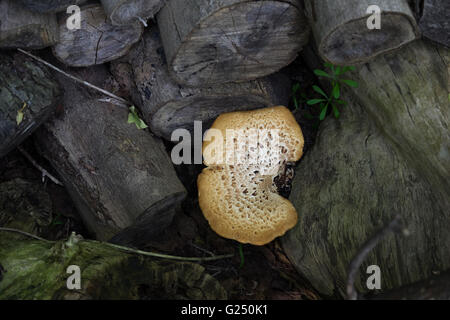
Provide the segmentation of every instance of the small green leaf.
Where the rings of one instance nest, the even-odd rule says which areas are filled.
[[[319,69],[315,69],[317,70],[314,70],[314,73],[318,76],[326,77],[331,78],[333,77],[324,71]]]
[[[324,66],[330,68],[334,67],[333,66],[332,64],[328,63],[324,63]]]
[[[20,109],[17,113],[16,120],[17,125],[21,125],[19,124],[23,121],[24,115],[24,114]]]
[[[328,104],[326,104],[322,109],[322,110],[320,114],[319,118],[322,122],[325,118],[327,113],[328,108]]]
[[[328,97],[323,90],[319,87],[315,85],[312,86],[314,91],[315,91],[323,96],[328,99]]]
[[[346,102],[342,100],[336,100],[335,102],[339,104],[344,105],[346,104]]]
[[[148,128],[148,127],[142,119],[141,120],[138,114],[134,106],[133,106],[129,108],[130,113],[128,115],[128,123],[134,123],[139,130],[140,128],[140,130]]]
[[[333,110],[333,111],[335,118],[339,118],[340,114],[340,113],[337,107],[333,104],[332,106]]]
[[[292,88],[292,90],[294,94],[300,89],[300,85],[299,83],[295,83]]]
[[[298,102],[296,98],[294,96],[293,100],[296,111],[297,110],[299,106],[298,107]]]
[[[342,82],[348,85],[348,86],[357,88],[358,87],[358,83],[356,81],[350,80],[341,80],[341,82]]]
[[[335,99],[339,99],[340,95],[340,90],[339,83],[336,83],[334,87],[333,88],[332,95]]]
[[[309,105],[314,105],[319,103],[322,102],[327,101],[324,99],[310,99],[312,100],[308,100],[307,103]]]
[[[337,76],[341,74],[342,69],[339,65],[337,68],[336,66],[335,72],[336,77]]]

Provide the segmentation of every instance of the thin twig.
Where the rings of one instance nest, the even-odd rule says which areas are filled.
[[[82,84],[88,87],[98,91],[104,94],[121,102],[126,105],[131,105],[131,103],[126,100],[107,91],[88,82],[75,77],[75,76],[69,74],[65,72],[57,67],[38,57],[24,50],[19,48],[18,51],[42,63],[52,69],[77,82]],[[124,105],[119,105],[122,106]]]
[[[210,255],[210,256],[214,256],[214,254],[210,251],[200,247],[191,242],[190,245],[196,249]]]
[[[169,255],[151,252],[144,251],[135,249],[106,242],[92,241],[118,249],[124,251],[138,254],[142,255],[166,259],[170,260],[185,261],[197,262],[212,261],[231,258],[235,255],[233,254],[221,255],[217,256],[207,257],[185,257]],[[32,238],[50,243],[54,243],[57,241],[51,241],[29,233],[19,230],[10,228],[6,228],[0,227],[0,231],[11,232],[18,233]]]
[[[46,170],[37,163],[31,156],[28,152],[23,149],[23,147],[19,146],[18,145],[18,149],[39,171],[41,171],[43,179],[46,177],[47,177],[56,184],[59,185],[63,186],[63,184],[56,178],[52,175]]]
[[[346,292],[347,290],[347,300],[357,300],[358,296],[357,292],[354,285],[355,279],[359,269],[361,265],[365,259],[368,255],[374,248],[385,236],[391,232],[394,233],[398,233],[402,232],[407,236],[407,230],[402,227],[401,219],[400,215],[396,215],[394,219],[387,225],[376,233],[368,240],[364,244],[353,259],[349,265]]]
[[[16,233],[30,237],[35,239],[38,240],[50,243],[54,243],[55,241],[48,240],[32,234],[27,232],[15,229],[10,228],[6,228],[0,227],[0,231]]]

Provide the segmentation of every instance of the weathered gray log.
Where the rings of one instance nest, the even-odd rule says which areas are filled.
[[[205,270],[201,265],[187,262],[176,262],[141,256],[110,247],[106,244],[94,241],[78,240],[73,236],[67,242],[61,241],[53,243],[30,239],[20,235],[0,231],[0,299],[27,300],[44,300],[55,299],[74,300],[97,299],[226,299],[226,293],[222,286],[212,277]],[[80,281],[81,289],[75,289],[71,290],[67,288],[67,281],[71,274],[66,272],[71,264],[80,267]]]
[[[406,0],[305,0],[307,14],[311,24],[319,53],[324,60],[336,65],[352,65],[366,62],[378,55],[394,50],[416,39],[418,32],[416,21],[410,9]],[[377,5],[381,10],[381,29],[368,29],[367,20],[371,14],[366,12],[370,5]]]
[[[221,83],[252,80],[275,72],[293,61],[309,37],[309,27],[298,0],[257,1],[237,0],[221,1],[199,0],[169,0],[157,16],[158,23],[169,67],[173,76],[180,84],[190,86],[208,86]]]
[[[338,121],[330,118],[323,123],[315,146],[304,158],[297,170],[290,199],[300,214],[299,224],[283,239],[284,248],[294,265],[322,294],[345,293],[348,265],[362,244],[396,215],[400,214],[410,233],[409,237],[391,235],[382,240],[367,258],[360,269],[357,287],[359,292],[366,292],[367,265],[379,265],[381,272],[381,289],[385,291],[429,278],[437,271],[450,269],[450,214],[448,176],[449,165],[448,108],[447,91],[448,79],[447,68],[443,62],[445,55],[420,41],[409,44],[401,51],[384,55],[357,69],[352,78],[361,84],[354,92],[346,91],[343,99],[349,102]],[[363,101],[362,107],[356,101]]]
[[[419,25],[420,29],[425,37],[444,45],[450,47],[450,1],[434,0],[425,0],[423,7],[423,13]]]
[[[448,95],[450,91],[450,50],[417,40],[398,52],[382,56],[369,63],[358,68],[350,77],[359,83],[359,87],[352,90],[362,104],[371,114],[380,128],[423,177],[433,186],[433,190],[440,199],[450,205],[450,137],[450,103]]]
[[[55,15],[51,14],[44,14],[30,11],[26,9],[14,0],[2,0],[0,3],[0,48],[20,48],[39,49],[53,45],[59,40],[59,32]]]
[[[5,54],[0,54],[0,157],[2,157],[17,146],[31,134],[39,126],[48,119],[57,106],[60,99],[60,93],[59,86],[45,67],[34,62],[22,54],[9,55]],[[21,122],[16,120],[19,111],[23,113],[23,118]]]
[[[75,30],[69,30],[66,25],[66,17],[62,18],[59,22],[60,40],[58,44],[53,47],[53,52],[56,57],[68,66],[83,67],[104,63],[118,58],[126,54],[133,44],[139,40],[143,31],[143,27],[140,22],[125,26],[114,26],[108,22],[105,14],[101,5],[90,5],[81,9],[81,29]]]
[[[67,8],[72,5],[79,5],[84,3],[88,0],[19,0],[19,2],[29,10],[42,13],[51,13],[66,12]]]
[[[193,131],[195,121],[202,121],[204,130],[208,129],[213,120],[222,113],[230,111],[256,109],[276,105],[288,105],[290,93],[290,82],[287,76],[276,74],[257,80],[245,82],[224,84],[202,89],[181,87],[170,77],[158,31],[156,28],[151,28],[144,36],[142,41],[132,49],[128,55],[119,61],[113,61],[112,70],[118,80],[126,85],[133,81],[138,92],[135,96],[135,102],[142,110],[144,118],[150,125],[152,132],[170,141],[172,132],[179,127]]]
[[[156,13],[160,10],[163,5],[165,0],[101,0],[104,9],[112,24],[118,26],[131,24],[136,22],[145,21],[149,19],[154,17]]]
[[[99,102],[98,97],[86,94],[86,88],[75,85],[66,79],[61,79],[65,90],[64,102],[65,112],[64,117],[45,124],[37,133],[37,146],[40,151],[51,163],[60,175],[81,215],[86,226],[98,239],[107,240],[120,233],[123,240],[133,236],[133,229],[126,229],[132,226],[145,230],[143,237],[151,237],[160,232],[170,224],[176,210],[183,199],[186,191],[178,179],[170,159],[161,141],[152,137],[148,132],[137,129],[135,125],[127,123],[127,110],[109,103]],[[90,77],[98,78],[100,74],[107,74],[107,69],[104,65],[86,70],[83,74],[85,80],[89,81]],[[163,211],[154,209],[154,205],[160,201],[166,201],[166,206]],[[144,242],[145,238],[137,239]]]

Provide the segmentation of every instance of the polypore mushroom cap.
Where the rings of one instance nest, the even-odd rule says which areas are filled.
[[[207,166],[198,177],[199,203],[203,213],[210,225],[219,235],[245,243],[263,245],[282,235],[297,223],[297,213],[291,202],[278,194],[274,179],[284,172],[287,163],[297,161],[302,157],[304,141],[301,129],[290,111],[284,107],[273,107],[258,110],[227,113],[218,117],[211,127],[222,133],[223,143],[217,144],[219,138],[210,129],[206,134],[203,146],[204,159]],[[236,158],[231,157],[226,153],[233,150],[239,153]],[[227,136],[227,130],[233,130],[234,136]],[[257,159],[251,157],[251,151],[257,152]]]

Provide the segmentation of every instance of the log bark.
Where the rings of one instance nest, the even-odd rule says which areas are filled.
[[[199,87],[235,81],[249,81],[273,73],[292,62],[308,39],[309,35],[309,28],[298,0],[262,1],[230,0],[226,1],[191,0],[169,0],[157,16],[158,23],[170,71],[176,80],[182,85]]]
[[[74,201],[87,227],[98,239],[107,240],[119,234],[124,241],[134,237],[131,226],[145,230],[139,240],[145,242],[147,237],[151,237],[160,232],[169,225],[186,192],[176,175],[174,168],[162,142],[152,137],[148,132],[137,129],[135,125],[127,123],[127,110],[109,103],[99,102],[97,96],[87,94],[85,87],[81,88],[66,79],[61,79],[65,92],[64,101],[65,113],[63,118],[47,123],[37,134],[37,147],[56,169]],[[102,67],[86,70],[94,77],[107,73],[106,67]],[[155,206],[160,201],[166,202],[164,207]],[[90,75],[85,73],[84,79],[89,81]]]
[[[19,0],[19,2],[29,10],[42,13],[51,13],[66,12],[67,8],[72,5],[80,5],[86,2],[88,0]]]
[[[450,134],[448,130],[450,123],[449,93],[450,89],[450,50],[445,48],[421,41],[416,41],[398,52],[382,56],[367,64],[358,68],[356,72],[348,76],[359,83],[359,87],[351,91],[370,113],[380,128],[399,150],[425,179],[431,184],[436,195],[443,202],[450,206],[450,182],[448,178],[450,174]]]
[[[137,93],[133,94],[136,105],[142,110],[144,118],[150,125],[152,132],[170,141],[172,132],[179,127],[193,131],[195,121],[202,121],[204,130],[208,129],[213,120],[222,113],[231,111],[256,109],[276,105],[288,105],[291,87],[289,78],[281,74],[276,74],[254,81],[224,84],[202,89],[181,87],[170,77],[158,31],[155,27],[144,34],[143,40],[125,57],[119,61],[112,62],[112,69],[117,79],[129,87],[130,82],[135,82],[131,87],[136,89]]]
[[[121,27],[111,25],[108,21],[101,5],[93,5],[81,8],[81,29],[75,30],[69,30],[66,25],[66,19],[64,18],[59,21],[60,41],[57,45],[53,47],[53,52],[56,57],[65,64],[69,66],[80,67],[85,67],[104,63],[118,58],[126,54],[133,44],[139,40],[143,31],[143,26],[139,23]]]
[[[17,146],[31,134],[44,122],[48,119],[55,109],[60,99],[60,89],[58,84],[44,66],[36,64],[27,57],[21,54],[9,55],[0,53],[0,157],[2,157]],[[20,110],[23,115],[22,121],[18,123],[17,116]]]
[[[423,14],[420,20],[419,27],[422,32],[423,36],[446,46],[446,47],[450,47],[450,1],[432,0],[425,0],[423,8]]]
[[[17,48],[40,49],[54,45],[58,40],[59,36],[59,32],[55,15],[29,11],[14,0],[2,0],[0,3],[0,48]]]
[[[212,277],[205,270],[201,265],[192,263],[167,261],[155,258],[144,257],[117,249],[96,241],[78,240],[74,237],[65,242],[61,241],[54,243],[28,239],[23,236],[0,231],[0,299],[27,300],[51,300],[122,299],[226,299],[226,293],[222,286]],[[66,282],[70,275],[66,271],[70,265],[79,266],[80,270],[81,289],[68,290]]]
[[[153,18],[163,5],[165,0],[101,0],[104,9],[112,24],[117,26],[126,25],[138,22],[142,19],[145,23],[149,18]]]
[[[399,48],[417,38],[418,30],[415,18],[406,0],[349,0],[306,0],[305,5],[307,14],[312,27],[319,53],[324,60],[335,65],[352,65],[369,61],[376,56]],[[370,30],[366,24],[370,14],[366,13],[370,5],[377,5],[381,10],[381,29]]]
[[[365,65],[358,68],[356,72],[348,77],[359,82],[359,89],[345,90],[342,99],[350,103],[342,111],[340,120],[328,119],[323,123],[314,147],[304,158],[297,170],[290,199],[301,215],[300,223],[283,239],[284,247],[289,257],[299,271],[324,295],[344,294],[349,263],[364,242],[377,231],[399,214],[410,233],[409,237],[391,235],[386,237],[371,253],[360,268],[360,277],[357,281],[358,292],[367,292],[366,282],[367,278],[366,268],[370,265],[379,265],[381,272],[381,289],[386,291],[429,278],[434,272],[448,270],[450,266],[450,235],[448,231],[450,220],[449,188],[447,179],[449,167],[448,104],[447,96],[448,76],[443,51],[419,41],[408,45],[401,51],[384,55]]]

